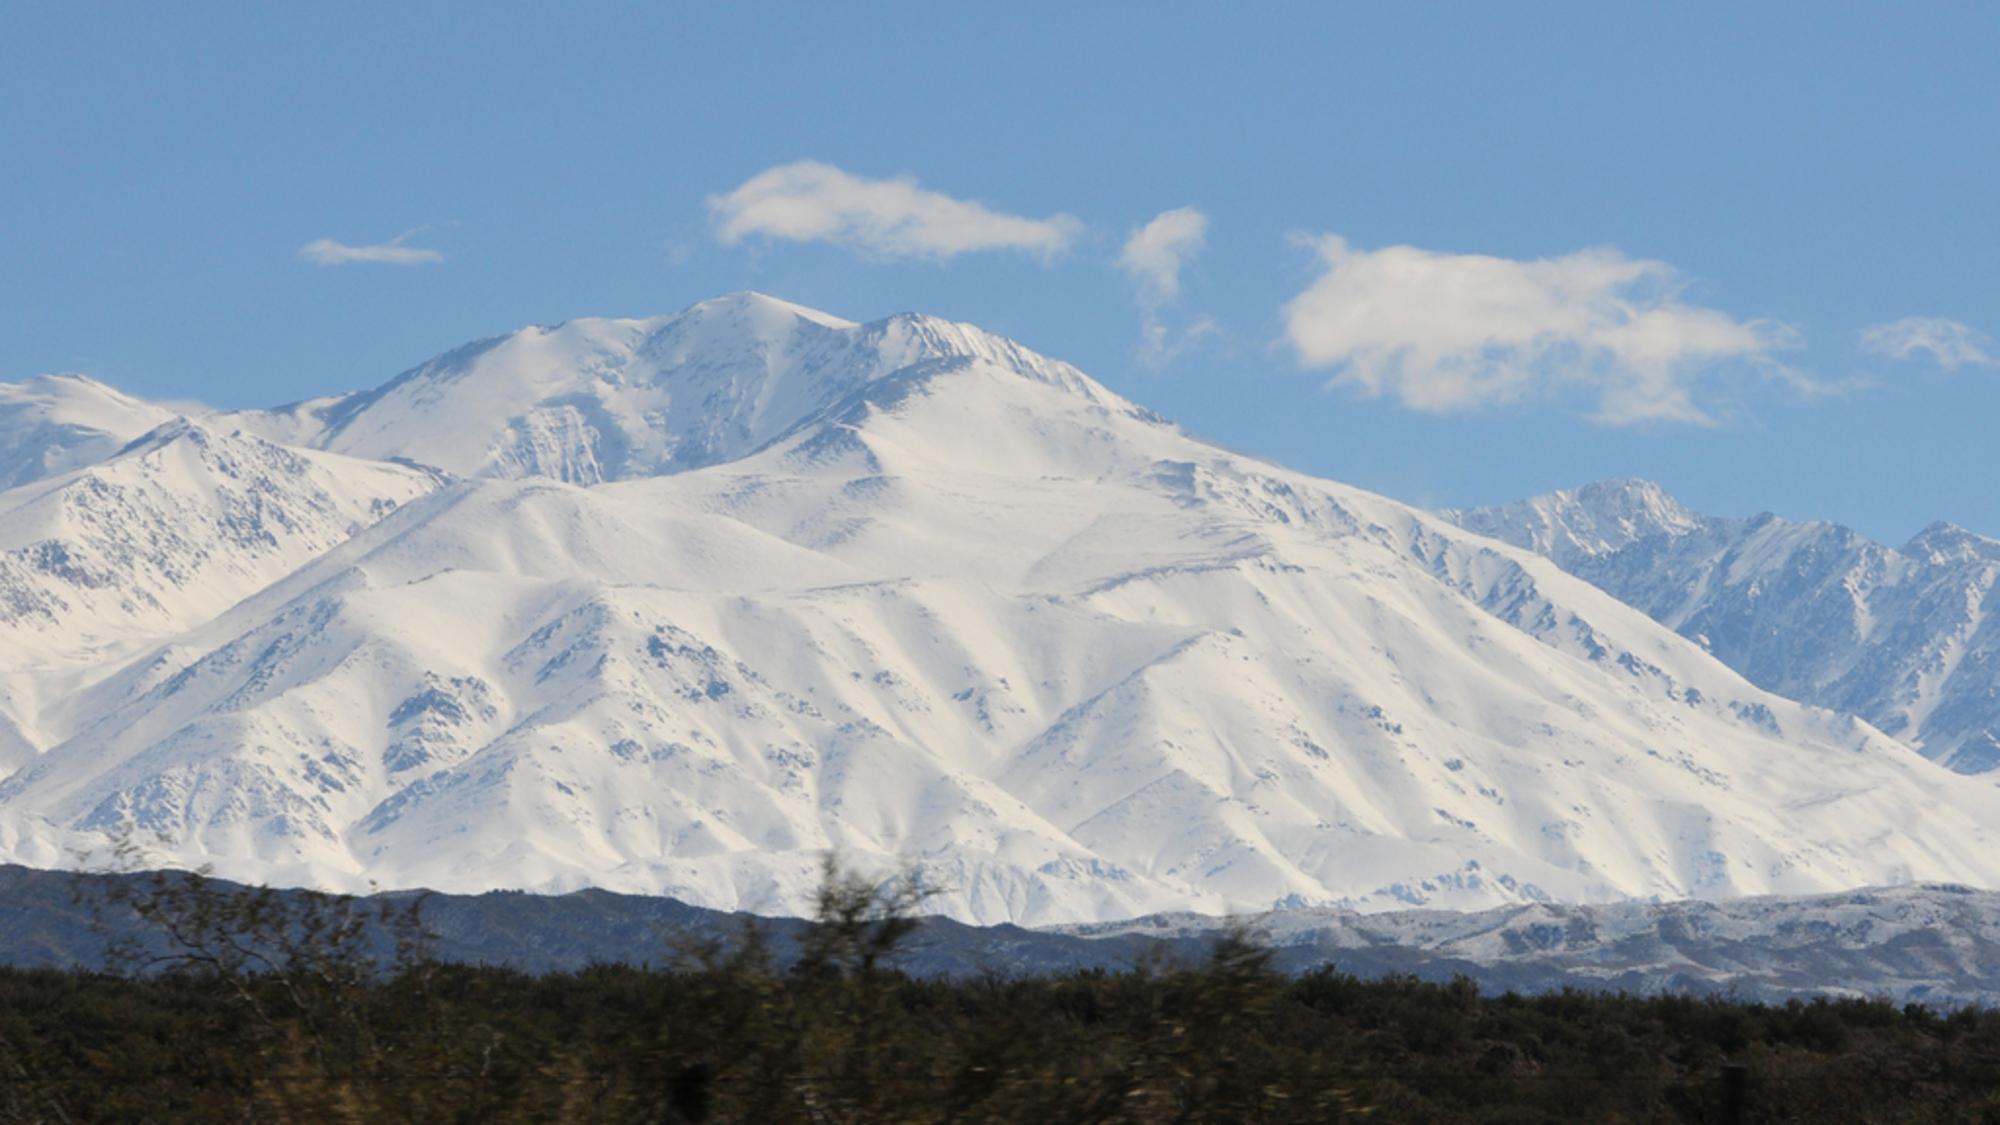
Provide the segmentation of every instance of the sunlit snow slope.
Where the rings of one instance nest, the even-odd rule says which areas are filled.
[[[1282,470],[1199,442],[1062,365],[970,327],[912,315],[861,325],[742,294],[648,321],[578,321],[463,348],[366,394],[225,419],[232,426],[350,456],[405,459],[465,477],[400,508],[247,599],[117,665],[35,715],[47,749],[0,783],[0,857],[49,867],[125,833],[166,859],[213,861],[225,875],[338,886],[609,887],[771,912],[804,909],[826,848],[875,866],[914,862],[949,889],[939,906],[971,921],[1083,921],[1168,909],[1238,910],[1304,903],[1382,908],[1800,892],[1921,879],[2000,884],[2000,797],[1856,721],[1765,694],[1665,627],[1542,559],[1380,497]]]

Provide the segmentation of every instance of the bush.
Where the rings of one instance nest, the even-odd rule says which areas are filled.
[[[200,877],[163,876],[126,902],[155,928],[120,973],[0,970],[0,1121],[531,1121],[774,1122],[1089,1121],[1110,1122],[1719,1120],[1724,1066],[1746,1067],[1751,1121],[2000,1121],[2000,1015],[1972,1008],[1945,1014],[1866,1001],[1761,1006],[1729,1000],[1580,993],[1486,997],[1469,981],[1362,980],[1328,969],[1284,978],[1253,934],[1229,932],[1201,962],[1033,977],[913,978],[896,969],[898,952],[916,935],[923,888],[910,880],[869,881],[828,865],[816,922],[795,949],[773,949],[754,925],[732,940],[689,948],[664,970],[611,965],[537,977],[499,968],[435,963],[424,953],[419,903],[391,919],[334,895],[281,903],[260,892],[224,890]]]

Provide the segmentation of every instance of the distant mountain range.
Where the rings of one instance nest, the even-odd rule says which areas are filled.
[[[2000,1003],[2000,894],[1944,885],[1909,885],[1799,898],[1586,906],[1517,905],[1480,912],[1410,911],[1364,914],[1306,909],[1235,919],[1179,914],[1037,931],[1009,925],[978,927],[929,916],[904,945],[894,964],[915,975],[1039,975],[1074,970],[1119,971],[1167,960],[1199,961],[1226,927],[1245,928],[1272,950],[1276,968],[1299,973],[1327,966],[1364,978],[1404,973],[1435,981],[1469,976],[1489,991],[1539,992],[1563,988],[1732,995],[1749,1000],[1844,994],[1944,1006]],[[585,889],[556,897],[503,892],[428,896],[420,908],[433,956],[445,961],[509,966],[529,972],[576,971],[596,963],[670,965],[704,944],[738,941],[747,922],[759,928],[779,963],[789,963],[807,923],[797,919],[734,915],[660,898]],[[146,894],[147,876],[57,873],[0,865],[0,965],[96,968],[107,964],[107,938],[114,936],[152,954],[171,952],[160,933],[113,899],[115,888]],[[373,948],[386,963],[395,953],[392,933],[378,930]],[[410,897],[395,893],[387,901],[403,907]]]
[[[1168,910],[1383,909],[1799,894],[1918,880],[2000,886],[2000,789],[1943,768],[1847,713],[1798,703],[1733,671],[1713,628],[1705,647],[1600,588],[1575,557],[1563,565],[1427,512],[1210,446],[1062,364],[974,327],[908,313],[861,325],[756,294],[735,294],[662,317],[538,326],[452,351],[374,389],[265,411],[197,412],[136,402],[89,380],[58,376],[0,390],[0,629],[0,858],[43,868],[91,862],[121,839],[163,864],[211,863],[231,878],[333,887],[604,888],[771,914],[806,910],[825,850],[880,869],[912,864],[949,890],[937,906],[963,922],[1090,923]],[[1942,723],[1939,701],[1904,724]]]
[[[1691,513],[1649,481],[1613,481],[1497,507],[1442,513],[1465,528],[1536,551],[1698,643],[1753,682],[1781,695],[1860,716],[1954,770],[1975,775],[2000,770],[2000,541],[1936,522],[1900,548],[1887,547],[1835,523],[1786,521],[1768,513],[1742,520]]]

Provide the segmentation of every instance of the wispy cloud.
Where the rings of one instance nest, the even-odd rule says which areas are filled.
[[[1325,272],[1283,308],[1286,338],[1304,367],[1334,369],[1333,382],[1373,395],[1393,395],[1412,408],[1429,411],[1464,411],[1566,392],[1593,399],[1592,419],[1615,426],[1655,420],[1707,424],[1714,418],[1696,399],[1701,380],[1725,369],[1757,372],[1808,394],[1829,389],[1775,359],[1772,353],[1799,345],[1797,332],[1774,321],[1744,320],[1684,301],[1685,279],[1664,262],[1629,258],[1614,249],[1590,249],[1550,259],[1528,260],[1437,252],[1404,245],[1360,251],[1335,234],[1301,239],[1318,254]]]
[[[1134,283],[1142,315],[1141,358],[1153,365],[1165,364],[1198,339],[1218,331],[1215,322],[1207,316],[1197,317],[1177,332],[1166,323],[1165,310],[1179,299],[1181,271],[1204,247],[1209,218],[1199,209],[1189,206],[1163,212],[1130,234],[1116,263]]]
[[[1205,242],[1209,218],[1199,209],[1189,206],[1163,212],[1133,232],[1124,245],[1117,264],[1139,287],[1141,301],[1155,307],[1178,299],[1180,273],[1185,263],[1201,250]]]
[[[1934,363],[1948,371],[1964,366],[2000,366],[2000,348],[1991,337],[1965,324],[1944,318],[1912,316],[1866,328],[1862,334],[1862,346],[1870,352],[1899,361],[1914,359],[1920,353],[1928,353]]]
[[[826,242],[880,258],[941,260],[972,251],[1017,249],[1049,259],[1067,249],[1083,225],[1065,213],[1037,219],[996,212],[983,205],[923,188],[913,178],[869,179],[827,164],[808,160],[769,168],[728,192],[706,200],[720,241],[730,245],[754,236],[798,242]]]
[[[320,238],[300,248],[297,255],[303,261],[320,266],[337,266],[361,263],[407,266],[442,263],[444,255],[436,250],[408,246],[405,241],[427,228],[418,228],[381,243],[369,245],[349,245],[330,238]]]

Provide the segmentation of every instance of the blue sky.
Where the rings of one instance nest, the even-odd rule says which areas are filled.
[[[2000,5],[1876,5],[708,5],[677,8],[531,5],[36,5],[12,5],[0,23],[0,377],[82,370],[147,396],[253,406],[368,385],[468,339],[578,315],[645,315],[748,287],[863,320],[910,308],[977,322],[1077,364],[1121,392],[1227,445],[1423,504],[1484,504],[1608,476],[1649,476],[1704,510],[1837,519],[1896,542],[1938,517],[2000,536]]]

